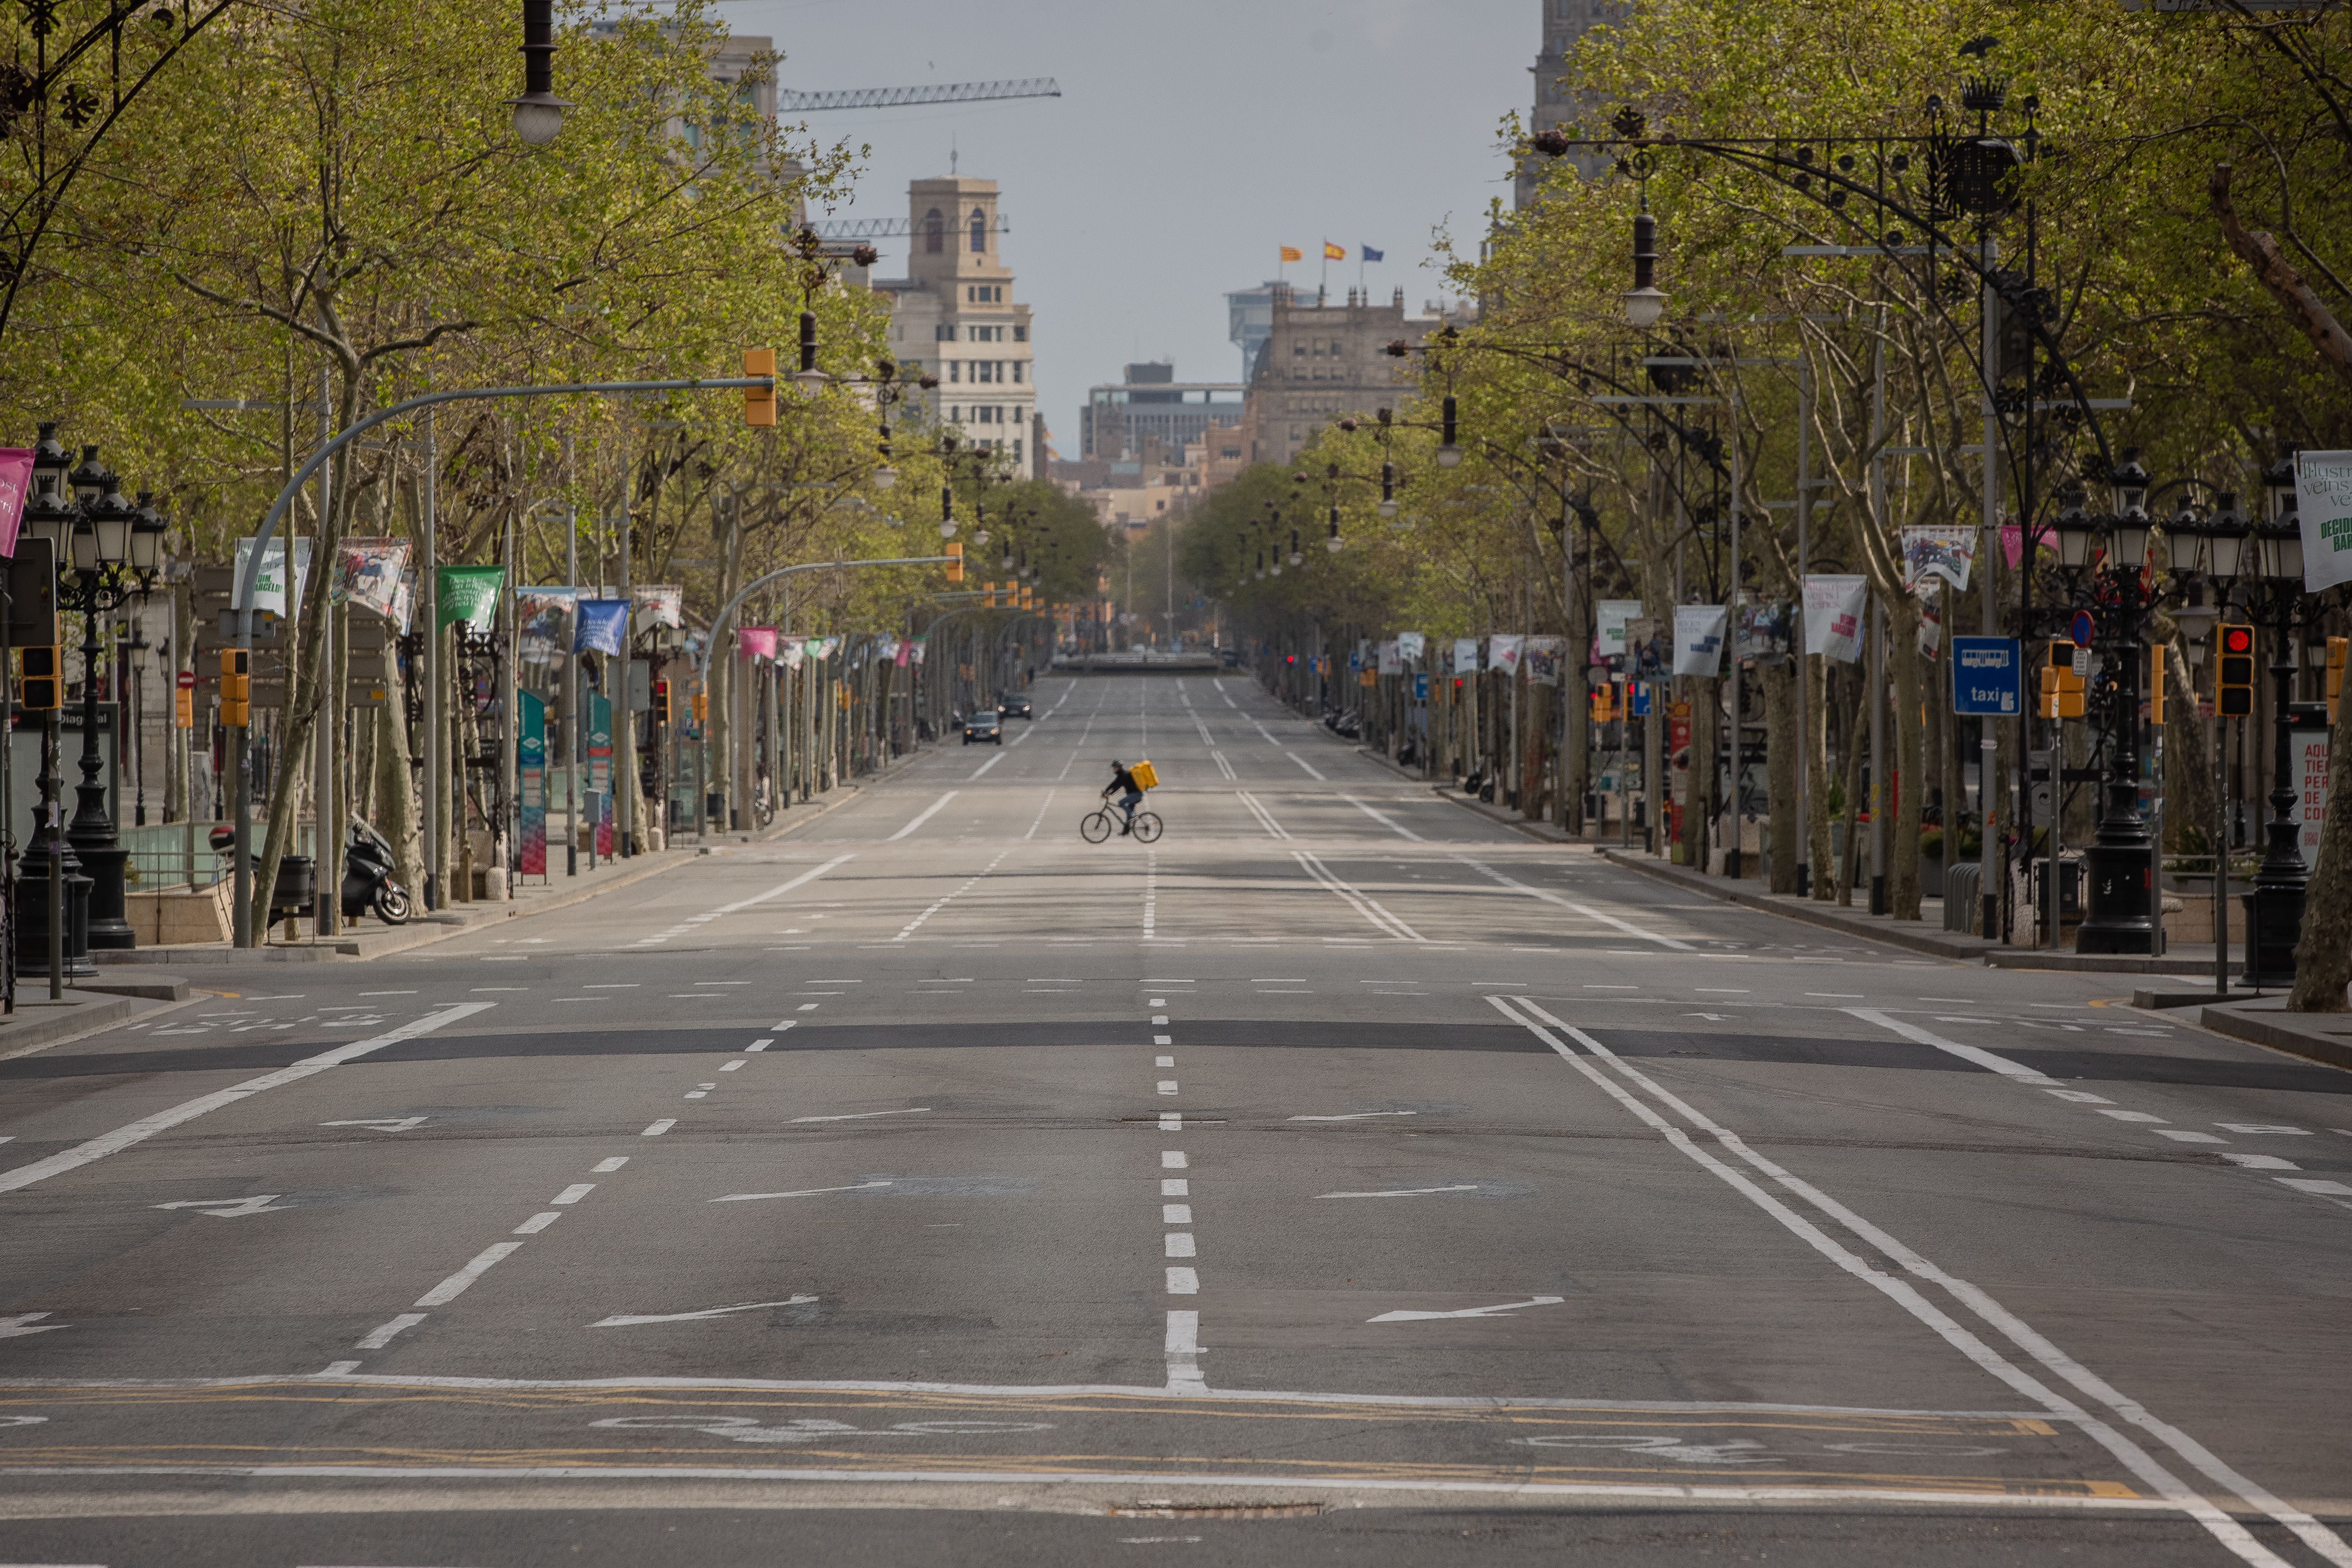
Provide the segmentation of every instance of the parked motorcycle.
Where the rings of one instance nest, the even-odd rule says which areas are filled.
[[[371,825],[353,817],[345,840],[341,900],[344,919],[354,919],[370,907],[378,918],[392,926],[404,923],[413,914],[412,896],[393,879],[394,857],[392,847]]]

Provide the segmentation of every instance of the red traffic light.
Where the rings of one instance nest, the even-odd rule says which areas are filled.
[[[2232,626],[2224,627],[2222,633],[2222,648],[2225,653],[2240,655],[2251,654],[2253,647],[2252,628],[2247,626]]]

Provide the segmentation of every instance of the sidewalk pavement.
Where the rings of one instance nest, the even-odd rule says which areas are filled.
[[[857,780],[844,782],[818,800],[793,805],[771,826],[755,831],[712,834],[708,841],[625,858],[606,858],[590,870],[583,858],[577,875],[553,874],[542,881],[513,881],[509,900],[456,903],[441,910],[418,914],[401,926],[385,926],[368,915],[334,935],[271,942],[243,951],[226,942],[93,952],[91,960],[105,969],[153,965],[194,966],[255,963],[307,963],[374,958],[440,942],[473,926],[551,912],[623,888],[737,845],[769,842],[786,837],[888,777],[923,753],[920,748]],[[163,984],[184,984],[163,976],[139,983],[102,975],[92,989],[165,1000]],[[551,863],[561,846],[551,845]]]
[[[2287,1014],[2284,993],[2249,1000],[2206,1005],[2198,1010],[2198,1023],[2211,1031],[2343,1068],[2352,1068],[2352,1014]]]

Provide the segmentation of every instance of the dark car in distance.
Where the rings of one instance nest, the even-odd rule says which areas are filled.
[[[1002,718],[1018,717],[1030,720],[1034,716],[1030,696],[1024,693],[1000,696],[998,707]]]
[[[992,709],[982,709],[967,715],[963,721],[963,744],[992,742],[1000,746],[1004,742],[998,712]]]

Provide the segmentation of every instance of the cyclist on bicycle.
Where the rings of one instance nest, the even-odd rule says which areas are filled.
[[[1144,791],[1123,762],[1113,760],[1110,765],[1113,773],[1111,781],[1101,793],[1103,798],[1108,799],[1115,794],[1125,793],[1116,804],[1125,813],[1120,830],[1122,836],[1131,832],[1135,810],[1144,798]]]

